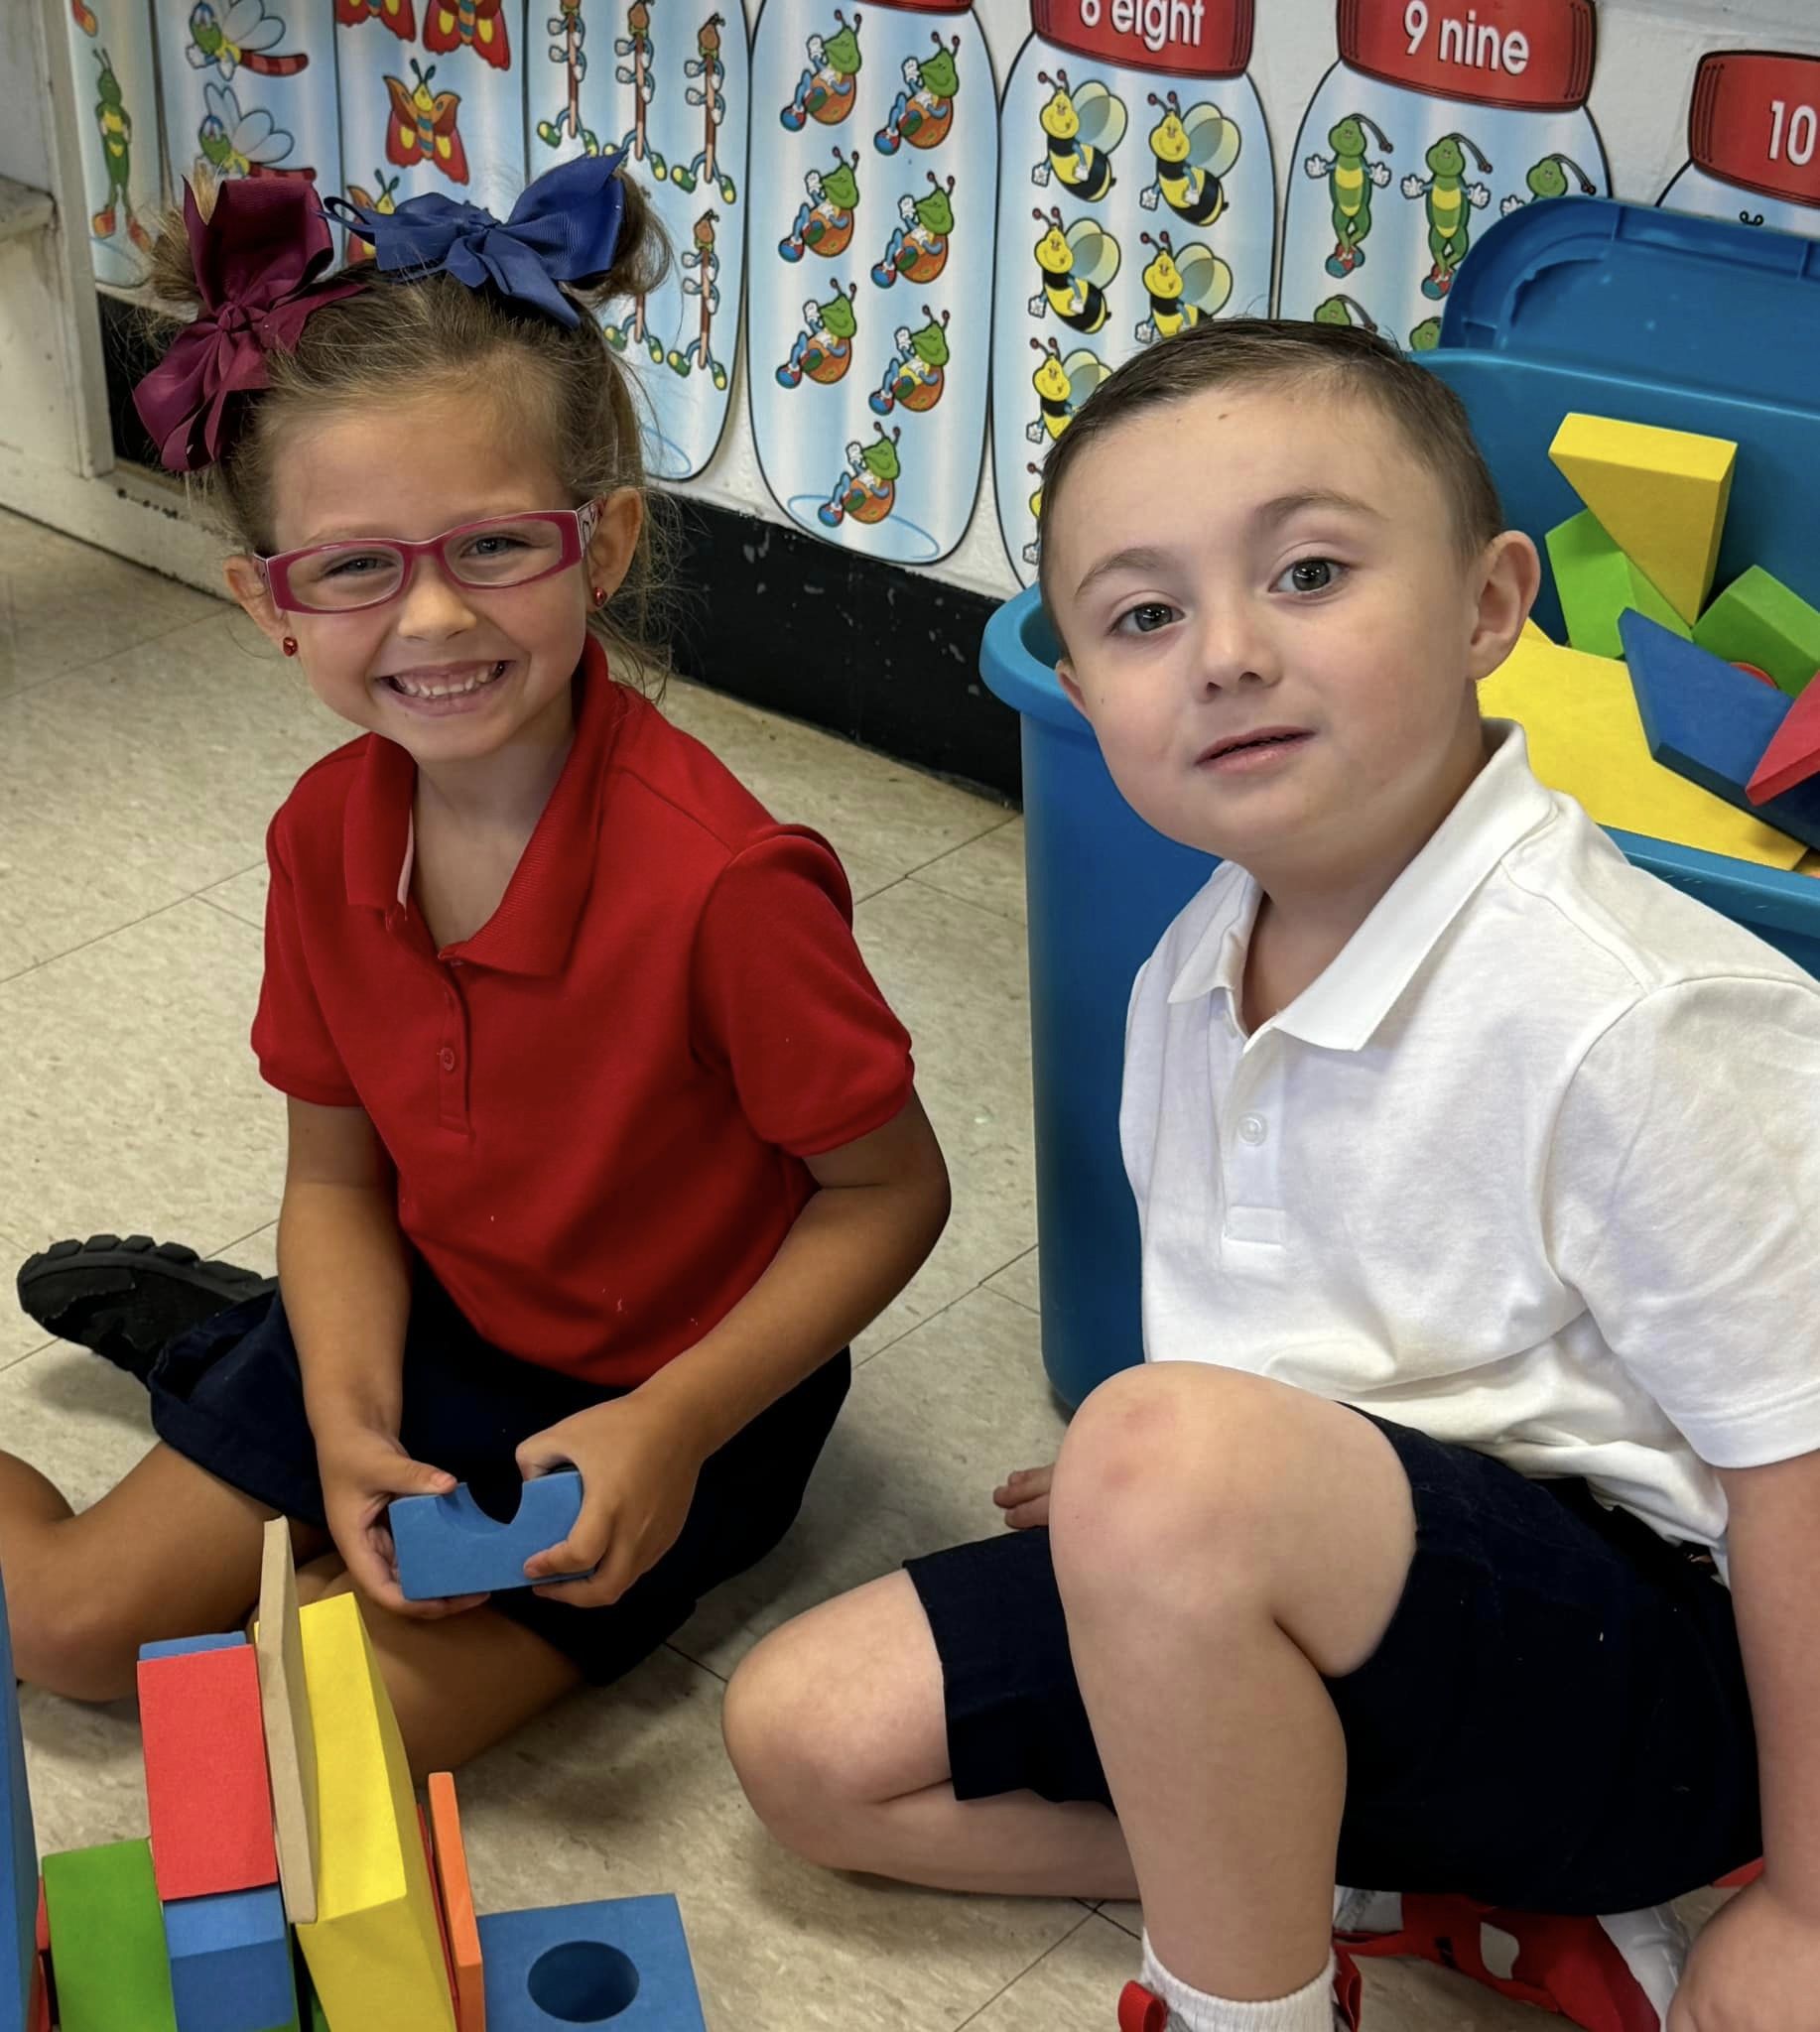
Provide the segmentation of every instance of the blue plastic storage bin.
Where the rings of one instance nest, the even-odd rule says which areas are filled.
[[[1771,232],[1586,197],[1533,203],[1492,227],[1460,273],[1436,351],[1419,357],[1461,394],[1504,498],[1507,519],[1537,541],[1580,505],[1546,453],[1562,415],[1582,410],[1737,440],[1739,452],[1717,584],[1755,562],[1820,605],[1820,385],[1806,386],[1820,353],[1820,243]],[[1057,1393],[1074,1404],[1110,1373],[1141,1358],[1136,1221],[1116,1138],[1123,1021],[1131,979],[1168,923],[1217,864],[1158,835],[1124,804],[1053,672],[1057,647],[1033,587],[1003,606],[985,629],[980,666],[987,686],[1022,717],[1043,1350]],[[1820,975],[1820,882],[1618,831],[1613,836],[1631,860],[1753,931]],[[1558,638],[1560,611],[1547,585],[1536,618]]]

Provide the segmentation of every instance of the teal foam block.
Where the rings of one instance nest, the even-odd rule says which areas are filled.
[[[522,1570],[529,1557],[563,1543],[575,1525],[582,1505],[582,1478],[577,1471],[567,1470],[533,1478],[523,1483],[518,1510],[510,1523],[501,1523],[482,1509],[465,1483],[448,1495],[399,1498],[390,1504],[389,1515],[402,1590],[407,1599],[420,1600],[532,1587]]]
[[[0,1726],[5,1738],[0,1744],[0,2032],[28,2032],[36,1964],[39,1872],[9,1632],[6,1621],[4,1591],[0,1586]]]
[[[299,2032],[289,1934],[279,1887],[275,1885],[169,1901],[163,1909],[173,1996],[179,2032]]]
[[[706,2032],[691,1956],[676,1900],[667,1894],[482,1916],[478,1919],[488,2032],[557,2032],[563,2026],[608,2022],[615,2032]]]
[[[248,1642],[244,1632],[223,1633],[149,1642],[141,1646],[138,1654],[140,1662],[167,1657],[188,1655],[239,1648]]]
[[[1647,744],[1654,758],[1718,797],[1812,847],[1820,847],[1820,781],[1811,780],[1760,806],[1752,805],[1746,788],[1791,704],[1790,698],[1631,609],[1621,617],[1621,635]]]

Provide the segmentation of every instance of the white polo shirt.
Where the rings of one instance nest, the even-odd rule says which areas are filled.
[[[1134,983],[1128,1023],[1120,1134],[1141,1222],[1144,1345],[1148,1359],[1198,1359],[1266,1375],[1490,1454],[1532,1476],[1578,1476],[1669,1537],[1723,1544],[1727,1505],[1713,1466],[1746,1467],[1820,1450],[1820,985],[1762,942],[1629,864],[1578,805],[1536,781],[1519,727],[1489,720],[1490,761],[1451,814],[1322,976],[1252,1036],[1242,1031],[1242,978],[1259,886],[1237,865],[1225,864],[1173,923]]]

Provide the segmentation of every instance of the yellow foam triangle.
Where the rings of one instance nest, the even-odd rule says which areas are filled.
[[[1550,456],[1613,540],[1690,626],[1698,618],[1713,581],[1736,458],[1736,444],[1716,438],[1572,412],[1565,417],[1550,447]]]
[[[1575,799],[1598,824],[1778,869],[1793,869],[1806,853],[1803,845],[1656,763],[1649,753],[1625,663],[1560,647],[1525,631],[1507,660],[1480,685],[1481,709],[1489,716],[1515,720],[1525,728],[1531,766],[1543,783]]]
[[[406,1754],[390,1700],[354,1597],[346,1593],[304,1605],[299,1618],[318,1774],[319,1842],[316,1920],[295,1929],[329,2025],[385,2027],[385,2032],[455,2032],[453,2005],[429,1870]]]

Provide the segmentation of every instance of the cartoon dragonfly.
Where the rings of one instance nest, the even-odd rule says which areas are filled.
[[[220,9],[210,0],[197,0],[189,17],[190,40],[184,52],[190,66],[200,70],[213,64],[222,82],[231,80],[238,66],[264,76],[291,76],[309,66],[308,53],[269,54],[286,35],[285,21],[265,8],[264,0],[230,0]]]
[[[1424,160],[1430,175],[1425,179],[1409,172],[1399,187],[1406,199],[1425,198],[1432,271],[1420,285],[1423,294],[1434,301],[1448,295],[1457,268],[1471,245],[1469,206],[1482,209],[1491,199],[1488,185],[1465,182],[1466,152],[1470,151],[1483,174],[1494,168],[1477,146],[1461,133],[1445,135],[1427,150]]]
[[[1038,82],[1053,86],[1052,95],[1040,110],[1039,121],[1046,144],[1046,159],[1031,170],[1031,181],[1046,188],[1052,176],[1077,197],[1091,201],[1104,196],[1115,183],[1111,155],[1127,131],[1126,105],[1096,78],[1087,80],[1077,91],[1072,88],[1067,73],[1058,67],[1054,74],[1038,71]]]
[[[877,150],[884,155],[894,155],[903,142],[919,150],[938,147],[951,130],[959,78],[957,61],[961,40],[958,34],[945,46],[939,33],[932,33],[935,53],[927,59],[906,58],[902,67],[903,89],[897,94],[890,115],[874,138]]]
[[[685,192],[693,192],[701,177],[717,186],[722,201],[730,205],[737,200],[733,178],[716,169],[717,128],[725,119],[726,102],[721,92],[725,73],[719,55],[724,17],[717,12],[710,16],[698,33],[698,57],[685,63],[685,76],[702,79],[700,85],[685,88],[686,103],[704,106],[705,146],[687,167],[675,166],[670,180]]]
[[[1392,145],[1381,129],[1361,112],[1347,115],[1329,131],[1328,142],[1332,156],[1313,153],[1304,162],[1304,172],[1309,178],[1328,181],[1336,245],[1324,264],[1330,276],[1343,278],[1365,263],[1365,241],[1371,231],[1371,191],[1388,184],[1392,175],[1386,162],[1367,160],[1366,128],[1386,157],[1393,152]]]
[[[540,139],[551,148],[559,147],[565,138],[581,145],[587,156],[599,154],[598,140],[592,131],[584,125],[581,118],[581,88],[588,64],[585,53],[585,27],[582,17],[583,0],[559,0],[560,14],[547,20],[547,34],[563,39],[547,51],[551,61],[565,68],[567,79],[567,103],[554,120],[539,120],[536,131]]]
[[[834,15],[841,28],[832,38],[811,34],[806,41],[807,65],[800,77],[791,102],[780,112],[780,122],[787,131],[799,132],[811,118],[824,125],[838,125],[849,115],[856,101],[856,79],[861,65],[858,33],[863,16],[856,10],[850,23],[839,8]]]
[[[124,94],[106,49],[95,52],[99,71],[94,115],[101,139],[108,186],[103,206],[91,215],[91,230],[95,238],[110,239],[116,230],[118,213],[123,213],[129,236],[137,248],[147,252],[153,243],[136,216],[130,195],[132,121],[124,102]]]
[[[1508,193],[1500,205],[1500,215],[1507,216],[1535,199],[1554,199],[1569,194],[1568,170],[1572,172],[1579,185],[1580,193],[1586,195],[1596,194],[1597,186],[1577,162],[1563,154],[1554,153],[1534,164],[1526,174],[1525,182],[1530,195],[1528,199],[1515,192]]]
[[[206,113],[196,132],[201,158],[217,176],[238,177],[265,175],[309,176],[313,173],[302,169],[281,170],[273,168],[290,156],[295,140],[290,132],[278,128],[270,111],[259,106],[242,113],[233,87],[212,82],[204,87]]]
[[[867,399],[874,414],[887,416],[897,404],[913,413],[923,414],[937,406],[945,390],[946,370],[952,359],[947,334],[951,312],[944,310],[938,318],[927,304],[923,308],[925,322],[918,330],[900,326],[894,334],[894,356],[878,388]]]
[[[687,348],[670,350],[667,363],[677,374],[686,376],[693,368],[709,372],[716,391],[727,387],[727,368],[712,352],[712,325],[721,304],[717,283],[719,260],[715,243],[718,214],[710,209],[697,220],[692,232],[694,252],[682,255],[681,295],[685,301],[693,295],[701,305],[698,335]]]
[[[649,106],[655,92],[654,68],[655,53],[650,34],[651,10],[647,0],[633,0],[627,14],[627,35],[614,41],[615,56],[632,58],[631,65],[619,64],[614,71],[618,82],[634,87],[634,124],[620,142],[619,151],[638,161],[649,161],[654,177],[662,182],[667,174],[663,158],[648,147],[647,118]]]

